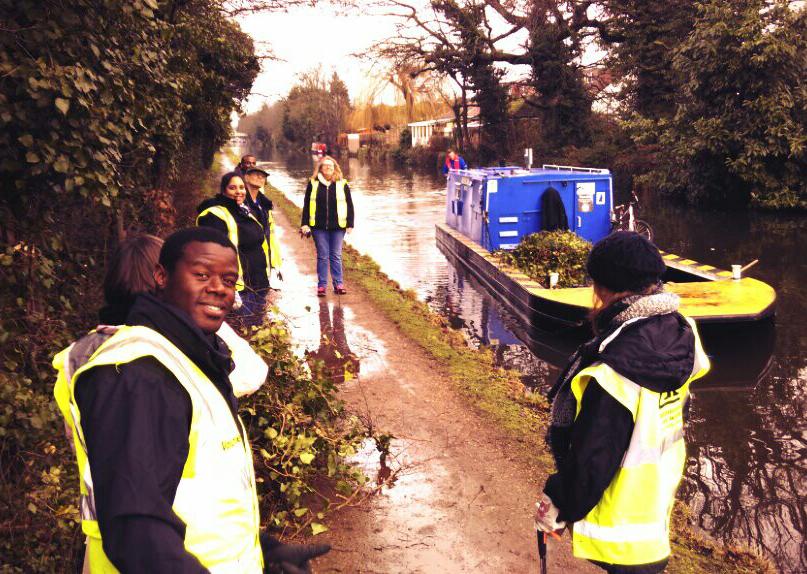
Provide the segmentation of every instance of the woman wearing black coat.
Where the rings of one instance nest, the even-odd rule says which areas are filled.
[[[571,527],[573,556],[591,561],[610,574],[657,574],[665,570],[670,554],[670,515],[678,485],[685,471],[686,453],[684,434],[690,383],[706,374],[710,367],[694,322],[678,313],[679,296],[665,291],[662,281],[666,266],[656,246],[635,232],[616,232],[595,244],[588,258],[587,270],[592,279],[596,305],[592,320],[595,337],[578,349],[548,395],[552,403],[552,420],[547,439],[558,470],[547,479],[536,513],[536,526],[545,533]]]
[[[226,234],[237,249],[239,261],[239,280],[237,291],[242,303],[237,312],[243,319],[245,323],[253,325],[261,322],[265,307],[266,293],[269,287],[269,250],[264,228],[252,213],[246,203],[246,188],[242,177],[233,171],[222,176],[219,195],[202,202],[198,207],[197,225],[215,228]]]

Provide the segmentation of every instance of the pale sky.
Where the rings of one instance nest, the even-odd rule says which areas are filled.
[[[296,81],[296,75],[321,65],[327,77],[335,70],[346,84],[353,102],[365,95],[377,80],[369,79],[371,62],[353,57],[353,53],[364,53],[376,42],[395,34],[395,19],[374,13],[369,9],[353,8],[342,14],[326,3],[322,6],[295,8],[286,13],[261,13],[237,18],[242,29],[252,36],[260,53],[268,43],[278,60],[266,60],[252,90],[254,94],[244,103],[246,113],[254,113],[265,103],[271,103],[285,96]],[[501,49],[518,51],[526,38],[526,31],[522,30],[498,44]],[[506,79],[513,80],[528,73],[527,66],[506,66]],[[382,102],[396,104],[397,92],[390,85],[381,95]],[[506,29],[507,25],[499,16],[491,14],[491,23],[494,29]],[[597,59],[601,56],[595,52],[586,56],[585,60]],[[428,17],[429,10],[425,8],[423,16]],[[414,5],[425,0],[411,0]]]
[[[371,64],[352,57],[352,53],[363,53],[376,41],[387,37],[394,33],[392,19],[357,12],[347,15],[340,15],[328,6],[315,8],[299,8],[286,13],[264,13],[238,18],[241,28],[256,40],[256,50],[261,50],[261,43],[269,42],[278,61],[264,60],[262,71],[253,85],[253,94],[245,103],[245,110],[250,113],[256,111],[266,102],[275,101],[286,95],[295,82],[296,75],[321,65],[328,77],[335,70],[346,84],[353,102],[369,86],[366,78]],[[385,98],[391,104],[394,96],[391,89]]]

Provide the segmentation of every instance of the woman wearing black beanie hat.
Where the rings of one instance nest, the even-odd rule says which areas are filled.
[[[665,569],[669,558],[669,517],[686,458],[683,431],[690,382],[708,373],[709,362],[701,346],[695,323],[678,313],[678,296],[664,291],[661,278],[666,268],[657,247],[634,232],[616,232],[594,245],[586,267],[593,281],[595,302],[592,320],[595,337],[579,347],[548,394],[552,404],[552,419],[547,438],[558,471],[548,478],[536,510],[536,526],[545,533],[571,526],[574,556],[587,559],[612,574],[655,574]]]

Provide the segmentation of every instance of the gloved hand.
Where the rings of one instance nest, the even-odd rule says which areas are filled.
[[[554,505],[552,501],[546,494],[542,494],[538,502],[535,503],[536,509],[534,519],[536,529],[545,532],[554,532],[566,528],[566,522],[558,522],[557,518],[560,510]]]
[[[261,537],[261,545],[264,556],[265,567],[264,574],[311,574],[309,560],[325,554],[332,548],[328,544],[314,545],[300,545],[284,544],[262,532]]]

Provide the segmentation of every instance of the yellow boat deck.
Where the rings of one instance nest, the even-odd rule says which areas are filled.
[[[738,280],[731,279],[731,272],[722,270],[671,254],[662,252],[666,264],[672,268],[699,278],[691,282],[669,282],[665,284],[668,291],[678,294],[681,299],[680,312],[700,322],[733,322],[754,321],[769,316],[773,312],[776,299],[775,289],[763,282],[748,276]],[[516,283],[525,291],[538,298],[571,307],[587,310],[592,308],[593,296],[591,287],[546,289],[515,268],[501,264],[493,254],[460,233],[443,224],[437,224],[438,230],[473,251],[504,276]]]

